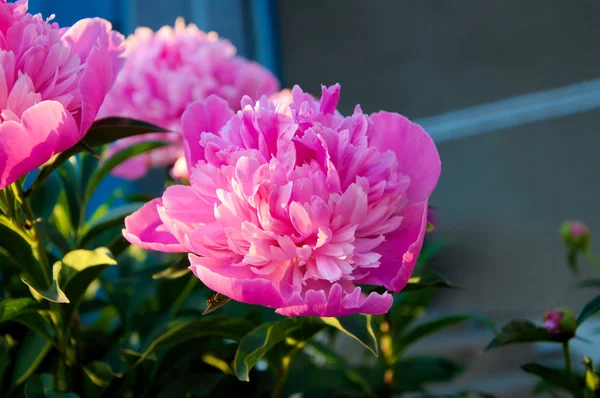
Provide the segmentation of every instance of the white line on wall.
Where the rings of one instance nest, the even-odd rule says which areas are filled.
[[[600,108],[600,78],[553,89],[524,95],[453,111],[417,120],[432,137],[437,142],[441,142],[508,128],[587,111]]]

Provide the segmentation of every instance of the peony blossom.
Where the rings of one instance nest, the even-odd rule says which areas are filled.
[[[4,188],[47,161],[54,155],[71,147],[84,137],[91,125],[122,64],[121,56],[124,50],[122,35],[112,30],[111,23],[99,18],[81,20],[70,28],[61,28],[50,19],[44,20],[41,15],[27,14],[28,5],[26,0],[9,3],[5,0],[0,0],[0,189]]]
[[[275,308],[277,313],[289,316],[342,316],[354,313],[382,314],[392,306],[392,297],[388,292],[364,294],[359,284],[380,285],[393,292],[399,292],[408,281],[422,246],[427,224],[428,199],[438,180],[441,165],[437,149],[428,134],[420,127],[399,114],[383,112],[365,116],[358,105],[351,117],[345,117],[336,110],[340,94],[340,85],[322,89],[322,99],[316,100],[295,86],[290,101],[270,102],[265,96],[255,103],[247,96],[240,101],[242,110],[235,113],[225,101],[215,96],[192,104],[184,113],[182,125],[186,159],[190,172],[190,186],[175,185],[168,188],[161,197],[148,203],[125,220],[124,237],[142,248],[167,252],[188,252],[192,271],[206,286],[237,301]]]
[[[213,94],[225,99],[231,107],[237,110],[243,96],[247,95],[254,99],[277,92],[279,85],[277,79],[265,68],[236,55],[236,48],[227,40],[219,39],[216,33],[204,33],[192,24],[186,26],[184,19],[177,19],[174,28],[166,26],[155,32],[147,28],[139,28],[126,41],[127,49],[125,66],[101,110],[101,117],[115,116],[128,117],[149,122],[169,130],[179,132],[181,117],[187,106],[195,101],[204,99]],[[116,142],[106,153],[107,157],[136,143],[153,140],[166,141],[169,145],[134,158],[122,164],[113,171],[116,176],[132,180],[141,178],[153,167],[172,166],[179,158],[183,158],[183,141],[180,133],[160,133],[124,139]],[[187,177],[187,168],[183,168],[183,159],[172,173],[176,178]]]

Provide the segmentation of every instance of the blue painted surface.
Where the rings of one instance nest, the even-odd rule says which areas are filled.
[[[94,1],[68,0],[56,0],[52,1],[44,0],[29,0],[29,9],[31,13],[41,13],[44,17],[48,17],[53,14],[56,14],[56,19],[62,26],[68,26],[83,18],[94,17],[102,17],[116,24],[120,23],[120,2],[112,0]]]
[[[283,81],[282,71],[281,40],[279,12],[277,0],[255,0],[251,2],[252,6],[251,12],[252,18],[252,29],[254,41],[254,52],[252,58],[272,71],[278,77],[280,81]]]

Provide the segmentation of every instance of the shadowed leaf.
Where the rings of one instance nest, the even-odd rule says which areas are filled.
[[[550,333],[547,329],[540,327],[529,321],[525,320],[514,320],[507,324],[502,329],[486,348],[486,350],[502,346],[513,344],[539,342],[549,342],[556,341],[555,336]]]
[[[589,318],[594,315],[600,311],[600,294],[586,304],[581,312],[578,317],[577,321],[577,325],[580,325]]]
[[[526,372],[535,375],[544,380],[571,393],[574,398],[583,398],[582,389],[577,379],[572,376],[568,375],[565,371],[551,368],[535,363],[529,363],[520,367]]]
[[[360,314],[336,318],[334,317],[324,317],[320,319],[329,326],[336,328],[357,341],[372,352],[376,356],[378,356],[378,344],[371,325],[371,315],[361,315]]]

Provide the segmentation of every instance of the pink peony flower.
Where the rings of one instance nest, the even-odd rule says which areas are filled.
[[[101,117],[115,116],[128,117],[149,122],[167,129],[179,132],[181,116],[189,104],[214,94],[226,100],[233,109],[239,109],[240,100],[245,94],[254,99],[276,92],[279,86],[277,79],[265,68],[236,55],[236,49],[228,40],[219,39],[216,33],[204,33],[192,24],[186,26],[184,19],[177,19],[174,29],[167,25],[155,33],[147,28],[139,28],[127,40],[126,64],[101,110]],[[116,176],[132,180],[144,176],[150,168],[174,165],[178,158],[183,158],[183,141],[180,134],[167,133],[128,138],[119,141],[109,148],[106,157],[134,144],[148,140],[168,141],[170,145],[134,158],[122,164],[113,171]],[[187,177],[187,169],[179,168],[173,173],[175,177]]]
[[[241,302],[276,308],[277,313],[290,316],[340,316],[356,313],[382,314],[393,305],[390,293],[365,295],[357,284],[380,285],[393,292],[399,292],[408,281],[422,246],[427,223],[428,199],[437,182],[440,172],[440,160],[434,143],[423,129],[399,114],[383,112],[365,116],[358,105],[351,117],[344,117],[336,109],[340,93],[340,85],[324,88],[319,102],[295,86],[290,105],[272,103],[263,96],[255,105],[248,96],[241,100],[242,110],[234,114],[225,101],[215,96],[192,104],[183,115],[182,126],[187,164],[190,170],[190,186],[172,186],[159,198],[152,201],[126,219],[123,234],[131,243],[147,249],[169,252],[188,252],[192,271],[210,288]]]
[[[49,160],[52,156],[73,146],[84,136],[91,125],[122,64],[120,57],[124,49],[121,35],[113,31],[110,23],[99,18],[81,20],[69,29],[61,28],[49,19],[45,20],[39,15],[27,14],[27,0],[10,3],[0,0],[0,190]]]

